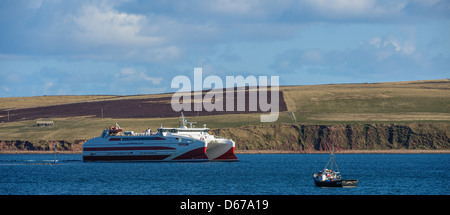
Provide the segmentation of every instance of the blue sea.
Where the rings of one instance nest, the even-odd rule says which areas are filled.
[[[86,195],[203,195],[359,195],[448,195],[450,191],[448,180],[450,176],[450,154],[336,154],[335,159],[344,179],[359,179],[358,186],[354,188],[325,188],[315,187],[312,177],[312,173],[323,169],[330,157],[326,154],[238,154],[239,162],[118,162],[111,163],[103,162],[83,162],[80,154],[56,154],[56,164],[52,164],[55,156],[51,154],[1,154],[0,159],[0,195],[63,195],[67,194]]]

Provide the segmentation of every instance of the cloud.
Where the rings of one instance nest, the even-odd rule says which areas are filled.
[[[108,83],[107,87],[110,94],[119,94],[123,95],[130,94],[157,93],[161,93],[160,89],[166,89],[166,87],[162,86],[163,78],[150,76],[146,69],[142,68],[133,68],[129,67],[127,68],[123,68],[118,72],[112,75],[112,78],[106,83]]]
[[[406,23],[414,20],[415,22],[430,18],[449,18],[450,6],[450,2],[445,0],[402,0],[398,1],[384,0],[305,0],[299,2],[299,6],[293,8],[298,8],[307,14],[305,18],[312,20],[330,22],[362,22],[385,22]]]
[[[359,16],[367,12],[374,12],[375,8],[375,0],[312,0],[310,1],[306,1],[306,5],[310,6],[314,10],[321,15],[330,16],[345,16],[345,17],[358,15]]]
[[[2,77],[0,84],[0,96],[31,96],[54,95],[76,95],[97,94],[124,95],[150,93],[162,93],[169,85],[164,77],[162,71],[171,71],[163,67],[150,67],[134,66],[124,67],[117,69],[115,64],[98,62],[67,62],[61,63],[47,62],[46,61],[28,65],[31,67],[26,70],[17,66],[6,66],[0,60],[0,77]],[[22,64],[19,60],[16,64]]]
[[[42,6],[43,0],[31,0],[29,3],[28,8],[31,9],[38,9]]]
[[[156,85],[160,84],[163,79],[158,77],[151,77],[146,74],[145,70],[143,71],[138,71],[133,68],[122,68],[120,72],[121,73],[119,73],[115,75],[116,79],[117,79],[124,82],[134,83],[140,81],[149,81],[153,84]]]
[[[437,39],[429,39],[437,28],[446,29],[450,15],[450,2],[445,0],[402,0],[398,1],[382,0],[285,0],[278,1],[260,0],[193,0],[189,1],[143,0],[89,0],[81,2],[77,0],[15,0],[0,3],[0,73],[8,83],[0,82],[0,95],[33,95],[65,93],[72,94],[98,93],[109,94],[129,94],[135,92],[154,92],[165,87],[172,76],[184,73],[190,73],[193,66],[204,66],[204,72],[218,75],[269,73],[267,66],[274,54],[278,53],[270,68],[288,74],[310,74],[345,78],[359,76],[367,79],[374,76],[388,77],[395,69],[400,75],[426,73],[440,74],[448,70],[448,31],[442,30],[434,35]],[[312,43],[303,48],[302,31],[319,25],[324,26],[343,26],[360,25],[362,30],[383,29],[383,33],[376,33],[356,32],[352,26],[345,37],[348,42],[345,50],[329,48],[312,38]],[[430,24],[437,26],[430,32],[415,32],[414,28],[404,30],[402,35],[398,35],[398,26],[426,26]],[[354,38],[365,38],[360,45]],[[338,41],[332,37],[328,44]],[[7,63],[15,64],[10,67],[4,67]]]
[[[395,79],[406,80],[423,79],[427,77],[442,78],[448,68],[448,58],[441,55],[433,55],[428,51],[428,47],[416,47],[416,43],[413,36],[409,36],[405,39],[392,35],[374,37],[367,41],[360,44],[353,48],[345,50],[332,50],[324,51],[316,49],[290,49],[277,55],[271,66],[272,69],[288,76],[295,74],[308,74],[312,76],[318,76],[339,77],[339,80],[346,80],[350,81],[356,78],[359,80],[366,80],[389,81]]]
[[[291,39],[306,26],[314,22],[347,23],[374,22],[387,22],[392,23],[416,21],[423,17],[441,17],[448,18],[450,13],[450,3],[446,1],[430,1],[408,0],[399,1],[379,0],[312,0],[256,1],[252,0],[244,1],[225,0],[203,1],[143,1],[139,0],[121,1],[69,1],[43,1],[39,0],[29,1],[19,1],[5,3],[0,14],[0,26],[5,34],[0,37],[0,54],[35,55],[63,55],[70,58],[81,59],[118,60],[122,59],[149,62],[165,62],[189,57],[196,48],[206,49],[212,45],[237,42],[264,42]]]
[[[257,6],[258,2],[256,1],[248,1],[228,0],[220,0],[216,1],[210,1],[207,5],[206,9],[214,13],[219,13],[233,15],[241,15],[251,13],[254,11],[253,9]]]
[[[219,59],[226,62],[237,62],[242,60],[242,58],[236,54],[234,52],[233,48],[229,45],[228,44],[225,48],[225,50],[218,56],[218,60]]]
[[[120,12],[105,4],[100,5],[91,4],[87,4],[82,6],[76,15],[68,15],[67,19],[74,22],[74,36],[76,40],[80,40],[84,44],[92,46],[102,46],[106,45],[119,46],[145,46],[159,44],[163,38],[147,36],[141,36],[139,33],[147,21],[145,16]]]

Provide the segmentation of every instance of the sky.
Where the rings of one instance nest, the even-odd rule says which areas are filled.
[[[280,85],[299,85],[380,82],[440,79],[450,78],[450,0],[284,0],[276,1],[254,0],[182,0],[172,1],[160,0],[0,0],[0,97],[10,97],[56,95],[129,95],[174,92],[178,90],[171,87],[172,79],[179,74],[193,78],[194,68],[201,66],[204,78],[211,75],[220,76],[224,82],[226,76],[279,76]]]

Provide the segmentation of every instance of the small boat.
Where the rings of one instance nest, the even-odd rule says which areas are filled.
[[[340,172],[336,163],[334,159],[334,146],[331,153],[331,157],[327,164],[323,170],[324,171],[318,171],[318,173],[313,173],[313,177],[315,185],[319,187],[356,187],[359,180],[355,179],[345,179],[347,180],[342,179]],[[333,168],[333,166],[335,166],[337,170],[336,172]],[[330,169],[328,169],[328,166],[330,166]]]

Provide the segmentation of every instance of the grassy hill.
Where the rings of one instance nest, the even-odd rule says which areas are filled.
[[[450,121],[450,80],[446,79],[444,80],[416,81],[364,84],[345,84],[301,86],[283,87],[283,91],[288,109],[296,114],[298,122],[345,122],[388,121]]]
[[[226,130],[233,129],[236,134],[240,130],[259,130],[254,126],[268,128],[279,128],[280,125],[309,126],[317,125],[345,127],[354,125],[356,130],[364,130],[366,124],[379,124],[389,133],[389,124],[396,124],[401,123],[415,126],[422,123],[431,123],[429,131],[433,134],[435,127],[443,135],[448,137],[448,126],[450,122],[450,83],[449,79],[438,80],[380,83],[348,84],[313,85],[303,86],[284,86],[280,88],[286,108],[280,114],[277,122],[268,124],[259,122],[260,113],[241,112],[213,115],[191,112],[188,120],[197,122],[197,127],[206,124],[210,128]],[[35,127],[36,118],[24,118],[7,121],[8,109],[10,113],[10,120],[14,113],[41,110],[54,110],[63,107],[75,106],[87,109],[95,104],[114,101],[128,103],[131,109],[143,106],[154,107],[170,101],[171,94],[116,96],[109,95],[97,96],[52,96],[30,97],[0,98],[0,141],[16,141],[45,142],[59,140],[65,140],[69,141],[89,139],[100,134],[102,129],[117,122],[127,130],[142,131],[148,127],[155,131],[162,123],[166,126],[178,126],[178,117],[163,117],[116,117],[100,116],[100,109],[95,109],[96,113],[84,115],[73,115],[69,113],[52,117],[51,113],[46,114],[55,122],[55,127]],[[283,139],[284,137],[266,135],[264,140],[264,131],[269,133],[274,131],[263,129],[258,134],[263,136],[254,145],[261,145],[260,148],[279,149],[284,148],[265,144],[260,142],[270,142],[274,138]],[[292,149],[297,150],[306,137],[302,132],[294,137],[290,134],[283,141]],[[247,140],[243,149],[257,149]],[[448,140],[443,138],[440,144],[440,148],[447,148]],[[244,140],[249,138],[247,133],[240,137],[234,137]],[[221,132],[226,136],[232,134],[225,132]],[[303,143],[304,147],[310,143]],[[217,134],[222,131],[216,130]]]

